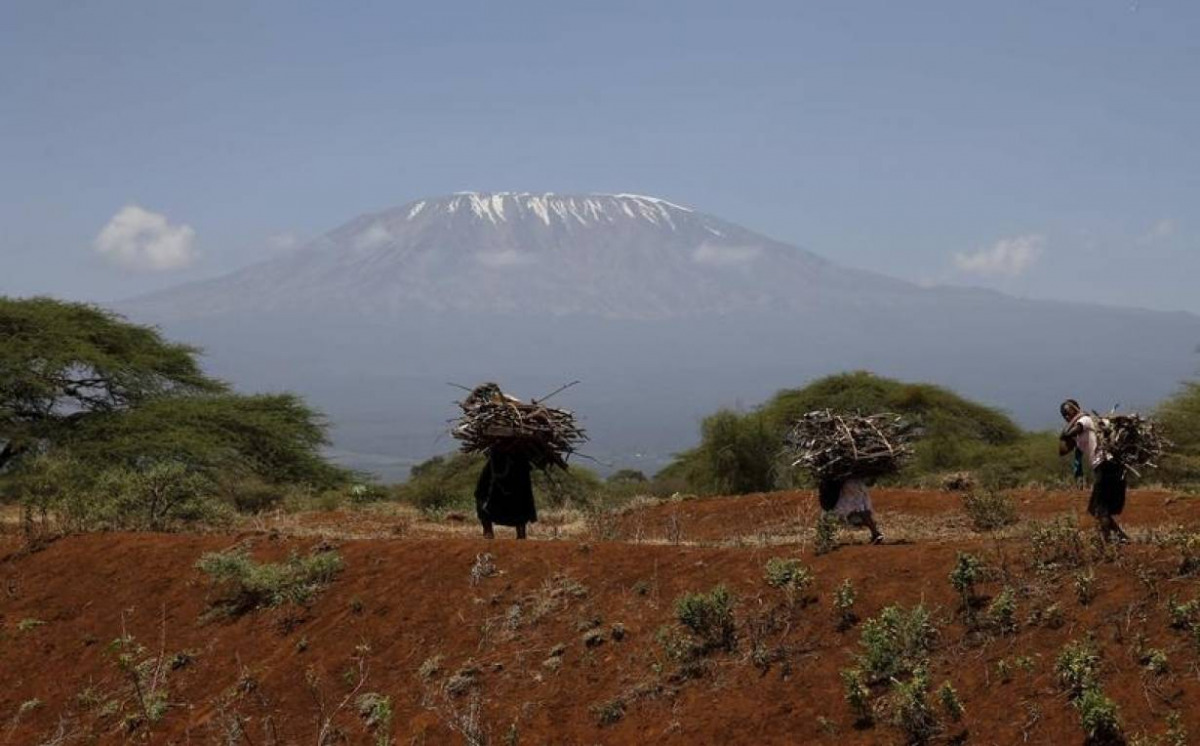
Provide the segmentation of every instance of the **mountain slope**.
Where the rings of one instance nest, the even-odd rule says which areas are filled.
[[[370,315],[391,315],[418,308],[433,311],[596,315],[608,318],[657,319],[728,313],[801,310],[819,307],[822,298],[857,292],[904,294],[917,290],[910,285],[881,276],[840,268],[809,252],[776,241],[720,219],[656,198],[632,195],[462,194],[418,201],[354,219],[297,252],[212,281],[201,282],[139,300],[135,305],[162,316],[184,317],[246,311],[285,312],[324,303]]]
[[[1196,372],[1200,317],[1021,299],[979,289],[921,287],[877,274],[849,269],[728,222],[656,198],[627,195],[574,196],[466,193],[419,201],[352,220],[291,255],[123,304],[119,310],[206,349],[212,371],[250,389],[293,389],[305,394],[330,415],[338,454],[346,464],[400,479],[411,463],[452,447],[444,432],[457,393],[445,384],[497,380],[520,396],[539,396],[572,379],[584,381],[559,400],[580,410],[594,438],[589,453],[607,463],[653,470],[694,441],[701,416],[720,406],[753,404],[819,375],[856,369],[946,385],[972,398],[1007,409],[1026,425],[1053,426],[1060,399],[1073,396],[1096,408],[1151,406]]]

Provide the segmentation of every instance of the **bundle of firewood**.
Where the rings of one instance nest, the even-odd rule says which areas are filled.
[[[885,475],[897,471],[912,455],[912,442],[916,434],[915,425],[897,415],[889,413],[864,415],[835,412],[831,410],[818,410],[803,415],[785,436],[785,448],[792,458],[792,465],[809,469],[817,480],[859,478]]]
[[[1114,412],[1104,416],[1094,415],[1098,444],[1106,459],[1118,462],[1127,470],[1140,477],[1139,469],[1154,468],[1171,444],[1160,433],[1154,421],[1136,414],[1118,414]]]
[[[548,407],[536,401],[527,403],[504,393],[496,383],[486,383],[476,387],[459,405],[463,412],[452,431],[452,436],[462,442],[461,450],[468,453],[484,453],[496,449],[523,453],[536,465],[542,468],[552,465],[565,467],[567,458],[588,438],[570,411]]]

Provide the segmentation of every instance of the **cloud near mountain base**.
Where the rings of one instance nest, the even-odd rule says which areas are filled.
[[[166,216],[135,205],[128,205],[117,212],[101,230],[94,242],[94,250],[109,261],[124,268],[139,271],[164,272],[182,269],[193,263],[197,255],[194,248],[195,232],[190,226],[170,223]]]
[[[998,276],[1017,277],[1029,270],[1040,258],[1046,243],[1045,237],[1039,234],[1030,234],[1016,237],[1001,239],[991,246],[972,253],[955,253],[954,262],[957,269],[964,273],[985,276]]]

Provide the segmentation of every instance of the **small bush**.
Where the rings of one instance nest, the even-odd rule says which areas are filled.
[[[604,726],[611,725],[616,723],[623,719],[627,706],[625,701],[621,696],[593,706],[592,711],[596,718],[599,725]]]
[[[965,713],[965,709],[960,700],[957,692],[949,681],[946,681],[938,691],[938,697],[948,717],[954,722],[960,722]]]
[[[1086,689],[1076,703],[1080,715],[1081,725],[1091,743],[1110,743],[1117,742],[1121,733],[1119,713],[1116,704],[1095,685]]]
[[[1094,599],[1096,595],[1096,580],[1094,572],[1089,569],[1087,571],[1076,573],[1074,580],[1074,587],[1077,599],[1081,605],[1086,606],[1090,604]]]
[[[892,710],[893,722],[907,737],[911,744],[925,744],[940,730],[937,718],[926,697],[929,687],[927,671],[922,667],[915,670],[908,681],[894,683]]]
[[[823,512],[816,522],[814,534],[814,553],[819,556],[836,550],[838,533],[840,528],[840,522],[837,516],[831,512]]]
[[[351,504],[357,507],[387,500],[391,497],[386,488],[380,485],[372,483],[357,483],[349,487],[347,493]]]
[[[975,600],[975,585],[982,577],[984,565],[981,559],[968,553],[959,552],[957,556],[955,566],[949,576],[952,587],[960,594],[964,611],[970,613],[973,608]]]
[[[987,620],[990,627],[1004,634],[1011,634],[1017,631],[1016,610],[1016,596],[1012,589],[1005,587],[990,604],[987,613]]]
[[[1144,652],[1140,657],[1140,663],[1148,670],[1157,675],[1163,675],[1169,670],[1169,663],[1167,655],[1161,650],[1157,649],[1151,649]]]
[[[963,506],[976,531],[993,531],[1016,523],[1018,519],[1016,507],[1012,499],[1003,493],[997,492],[971,492],[963,495]]]
[[[937,630],[928,611],[920,604],[909,610],[896,606],[885,608],[879,615],[864,622],[861,633],[860,646],[864,649],[859,658],[859,665],[873,682],[910,674],[925,662],[937,638]]]
[[[1072,699],[1078,699],[1088,690],[1097,686],[1100,660],[1100,656],[1093,643],[1089,640],[1070,642],[1061,650],[1056,662],[1055,671],[1061,685]]]
[[[873,713],[871,705],[871,694],[863,679],[861,670],[855,669],[843,669],[841,674],[844,690],[844,697],[852,712],[855,717],[856,724],[862,726],[869,725],[873,720]]]
[[[440,515],[456,505],[457,497],[454,491],[446,484],[440,481],[427,480],[413,483],[407,493],[411,504],[427,517]]]
[[[702,640],[706,648],[733,651],[736,646],[736,628],[734,616],[735,597],[723,586],[718,586],[708,593],[687,594],[677,599],[675,606],[677,618],[682,625],[690,630]]]
[[[854,607],[856,600],[856,592],[851,581],[847,577],[835,592],[834,607],[837,613],[839,629],[849,629],[857,620],[857,616],[854,611]]]
[[[439,655],[433,655],[425,660],[418,669],[417,673],[418,677],[424,681],[430,681],[442,671],[443,656]]]
[[[211,576],[215,582],[226,586],[227,594],[219,603],[229,614],[239,614],[259,608],[278,606],[284,603],[308,605],[323,585],[332,581],[343,566],[340,555],[334,551],[322,551],[303,557],[294,554],[284,563],[257,563],[242,551],[204,554],[197,563],[197,568]]]
[[[370,692],[359,696],[356,700],[355,704],[359,714],[368,729],[389,731],[393,716],[392,704],[389,697],[375,692]]]
[[[943,476],[940,483],[940,487],[943,491],[952,492],[970,492],[976,489],[976,481],[973,475],[969,472],[954,472]]]
[[[770,587],[782,590],[787,596],[789,603],[794,604],[813,583],[813,576],[811,570],[796,559],[772,558],[767,563],[765,569],[765,580]]]
[[[1172,628],[1184,630],[1200,625],[1200,599],[1195,599],[1186,603],[1180,603],[1173,597],[1167,600],[1167,608]]]
[[[1047,571],[1079,567],[1085,563],[1086,555],[1086,544],[1082,533],[1073,520],[1064,517],[1036,526],[1029,535],[1035,567],[1040,570]]]

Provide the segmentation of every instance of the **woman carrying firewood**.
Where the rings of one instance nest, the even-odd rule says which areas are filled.
[[[532,466],[529,457],[515,449],[507,449],[501,446],[495,446],[487,451],[487,460],[478,480],[475,492],[477,515],[481,523],[485,538],[494,539],[494,525],[513,526],[516,530],[516,539],[526,539],[527,524],[537,521],[536,506],[532,489],[531,474]]]
[[[884,538],[875,520],[866,479],[852,478],[845,479],[824,478],[819,482],[818,495],[822,509],[833,514],[845,524],[854,527],[866,527],[870,532],[871,544],[878,545],[883,543]]]
[[[486,539],[493,539],[495,525],[514,526],[518,539],[525,539],[527,524],[538,521],[530,473],[535,467],[547,474],[551,468],[568,469],[566,460],[587,437],[570,411],[545,406],[540,400],[526,402],[504,393],[496,383],[477,385],[459,405],[463,413],[451,434],[463,443],[462,450],[467,453],[483,453],[486,457],[486,463],[477,483],[475,493],[477,512]]]
[[[1082,408],[1076,400],[1068,399],[1060,405],[1060,414],[1067,423],[1060,435],[1059,456],[1074,453],[1078,463],[1087,464],[1093,471],[1094,481],[1087,511],[1097,520],[1099,528],[1105,541],[1110,541],[1115,533],[1118,542],[1127,543],[1130,539],[1114,518],[1122,513],[1126,500],[1127,485],[1124,468],[1121,463],[1108,457],[1099,441],[1095,419],[1083,412]],[[1077,475],[1081,469],[1076,466]]]

